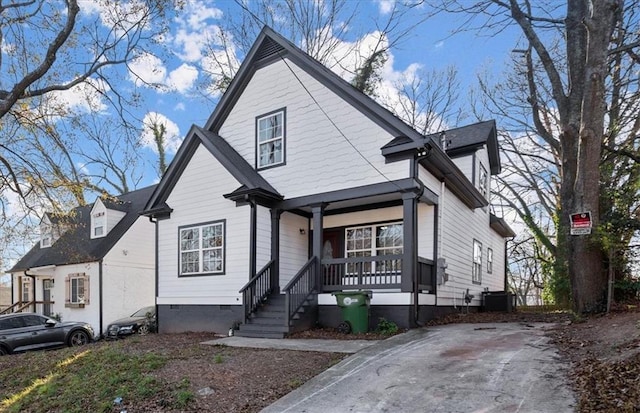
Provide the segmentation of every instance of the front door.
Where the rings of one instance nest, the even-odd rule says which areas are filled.
[[[342,235],[342,231],[338,230],[325,230],[323,233],[323,246],[321,259],[323,260],[335,258],[343,258]],[[323,284],[332,286],[341,285],[342,265],[338,264],[333,264],[323,263]]]
[[[53,280],[49,279],[45,279],[43,282],[43,315],[51,317],[52,311],[51,299],[52,295],[51,292],[53,288]]]

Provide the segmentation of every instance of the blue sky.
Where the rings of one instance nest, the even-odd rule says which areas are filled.
[[[219,35],[219,25],[242,12],[235,2],[230,0],[186,0],[184,9],[173,17],[168,31],[161,40],[162,47],[146,49],[129,66],[130,72],[121,67],[118,74],[122,90],[140,93],[142,105],[132,110],[141,130],[150,119],[165,124],[167,129],[167,157],[170,161],[192,124],[203,126],[220,96],[203,87],[203,72],[211,63],[207,54],[208,41]],[[476,74],[481,71],[492,73],[498,79],[518,39],[518,33],[516,29],[504,31],[494,36],[479,36],[476,31],[465,31],[453,34],[463,23],[460,16],[442,14],[428,19],[410,32],[392,51],[382,71],[380,94],[390,102],[397,98],[393,83],[404,76],[415,74],[416,68],[427,70],[443,70],[452,65],[458,69],[460,102],[463,106],[468,98],[468,92],[476,82]],[[77,87],[72,90],[53,93],[50,101],[74,111],[91,115],[99,120],[115,116],[104,98],[110,91],[107,85],[92,80],[94,88]],[[358,20],[351,22],[345,34],[346,42],[343,51],[360,39],[364,48],[376,39],[374,19],[384,20],[393,6],[393,0],[366,0],[358,3]],[[135,187],[140,188],[157,182],[159,178],[155,168],[157,157],[148,128],[137,137],[143,144],[136,155],[143,163]],[[104,8],[99,0],[80,0],[81,16],[86,22],[95,21],[103,23],[103,30],[108,27],[109,10]],[[6,268],[12,264],[21,249],[25,252],[32,244],[32,240],[23,240],[24,245],[13,248],[9,257],[5,251],[0,258]],[[244,57],[233,48],[225,51],[231,58],[233,71]],[[89,175],[92,167],[79,158],[77,163]],[[89,194],[86,201],[93,202],[96,194]],[[423,10],[419,9],[411,17],[417,19]],[[34,216],[30,223],[37,225],[40,218]],[[127,2],[118,2],[118,7],[126,7]],[[15,201],[13,207],[19,209]]]
[[[162,91],[142,87],[147,97],[145,106],[140,110],[148,112],[140,115],[166,121],[171,140],[168,151],[170,157],[192,124],[203,125],[214,107],[216,96],[209,93],[209,99],[202,99],[202,89],[198,90],[199,66],[203,64],[205,40],[207,33],[213,35],[218,24],[231,13],[241,13],[240,9],[231,1],[217,1],[189,0],[183,12],[175,21],[165,43],[172,52],[171,58],[147,56],[134,66],[139,75],[151,81],[168,85]],[[451,65],[457,67],[461,85],[460,96],[462,101],[467,100],[467,90],[475,84],[476,73],[483,70],[499,75],[516,42],[517,31],[504,32],[496,36],[479,36],[473,31],[451,34],[463,23],[458,16],[440,15],[431,18],[418,26],[397,47],[392,49],[392,56],[383,75],[391,77],[418,65],[427,70],[435,69],[442,70]],[[362,19],[359,23],[366,27],[368,21],[376,14],[383,18],[391,3],[390,1],[361,1]],[[157,178],[150,176],[143,183],[148,184]],[[371,27],[369,31],[373,32],[375,28]]]

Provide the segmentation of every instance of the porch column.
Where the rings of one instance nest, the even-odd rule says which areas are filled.
[[[319,274],[321,274],[321,263],[323,244],[323,213],[325,208],[327,204],[322,203],[320,204],[312,205],[313,223],[312,252],[313,256],[317,257],[317,261],[316,274],[318,274],[317,278],[319,283],[320,278]],[[321,286],[318,286],[319,289]]]
[[[413,291],[413,281],[417,274],[417,194],[411,192],[403,194],[403,256],[402,269],[401,292],[409,292]]]
[[[250,205],[250,232],[249,255],[250,258],[249,263],[249,280],[253,278],[256,274],[257,270],[257,259],[256,255],[257,247],[257,205],[253,199],[249,199],[248,201]]]
[[[271,209],[271,258],[274,262],[273,272],[271,275],[271,284],[275,292],[280,292],[279,277],[279,266],[280,262],[279,258],[280,246],[280,218],[283,211],[276,209]]]

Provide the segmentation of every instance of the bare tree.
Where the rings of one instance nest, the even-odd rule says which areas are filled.
[[[607,280],[603,267],[601,225],[601,173],[602,147],[611,124],[607,122],[609,93],[608,82],[611,78],[611,58],[617,54],[631,54],[638,47],[637,30],[622,31],[625,14],[624,2],[611,0],[569,0],[561,8],[556,2],[543,2],[487,0],[473,3],[451,1],[446,3],[443,10],[467,13],[470,22],[482,17],[480,29],[486,32],[501,30],[511,23],[520,29],[525,47],[519,49],[523,56],[520,75],[523,80],[516,92],[526,97],[526,105],[521,99],[513,108],[499,101],[504,111],[515,110],[520,117],[520,130],[535,136],[530,142],[545,149],[542,159],[549,164],[548,187],[544,194],[538,190],[539,207],[552,210],[551,219],[556,219],[555,235],[556,273],[567,271],[569,275],[574,309],[580,312],[601,311],[604,307]],[[571,213],[591,211],[594,226],[597,230],[591,235],[572,236],[569,232]],[[517,176],[535,176],[527,163],[518,158],[520,171]],[[516,207],[522,208],[527,202],[518,201]],[[540,175],[535,180],[538,184],[544,176]],[[629,3],[628,8],[635,9],[637,5]],[[516,187],[511,194],[519,193]],[[557,174],[557,182],[552,178]]]

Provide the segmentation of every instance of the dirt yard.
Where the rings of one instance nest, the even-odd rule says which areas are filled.
[[[158,334],[132,337],[114,342],[100,342],[92,345],[98,348],[112,346],[125,354],[145,355],[150,354],[162,355],[168,362],[152,373],[155,380],[162,383],[162,390],[136,400],[124,400],[108,410],[113,412],[200,411],[223,412],[257,412],[321,372],[343,359],[346,355],[329,353],[247,349],[205,345],[200,342],[217,339],[214,335],[190,333],[173,335]],[[606,315],[575,321],[566,313],[529,313],[517,312],[508,314],[484,313],[450,317],[437,323],[468,322],[552,322],[558,325],[548,332],[563,355],[572,362],[570,377],[578,398],[578,412],[640,412],[640,312],[634,307]],[[314,330],[295,336],[299,338],[323,338],[346,339],[351,338],[380,339],[385,337],[371,333],[355,337],[343,335],[331,330]],[[35,353],[1,357],[0,362],[2,369],[14,369],[19,372]],[[0,384],[0,393],[13,394],[22,389],[7,382]],[[176,402],[180,402],[182,407],[176,410]],[[59,352],[49,352],[52,358]]]

